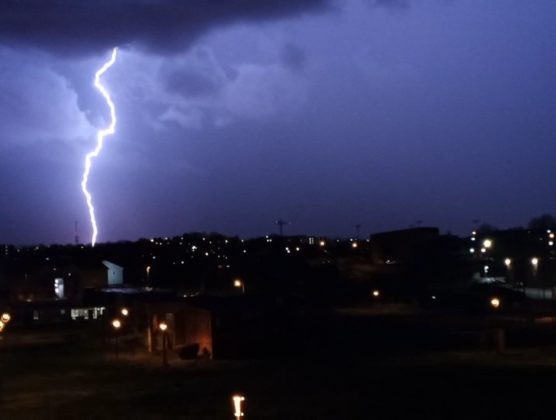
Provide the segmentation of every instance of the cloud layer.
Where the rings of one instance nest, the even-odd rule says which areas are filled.
[[[79,55],[107,49],[115,45],[130,45],[139,46],[160,54],[176,51],[182,51],[201,34],[218,25],[242,21],[273,19],[323,7],[328,0],[269,0],[261,1],[241,0],[237,1],[221,0],[188,1],[178,0],[98,0],[94,1],[82,0],[5,0],[0,3],[0,43],[27,45],[63,55]]]

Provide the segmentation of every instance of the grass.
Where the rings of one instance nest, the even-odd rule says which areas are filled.
[[[238,391],[246,396],[245,409],[247,419],[536,419],[553,418],[556,407],[553,391],[556,380],[556,348],[546,348],[512,351],[499,355],[493,352],[477,351],[433,353],[378,359],[374,356],[336,359],[314,356],[289,360],[190,362],[173,361],[170,369],[164,369],[159,358],[144,354],[125,354],[118,360],[104,347],[82,341],[72,343],[3,348],[0,353],[1,386],[0,419],[232,419],[231,395]]]

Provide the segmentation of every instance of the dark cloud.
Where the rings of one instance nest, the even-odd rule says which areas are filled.
[[[218,91],[222,86],[228,82],[228,75],[213,55],[211,51],[205,48],[200,47],[193,50],[186,60],[172,61],[164,64],[159,72],[159,77],[163,82],[165,91],[174,94],[178,94],[188,98],[208,96]]]
[[[296,45],[292,44],[285,44],[282,54],[282,58],[285,65],[292,70],[296,71],[300,71],[304,68],[306,60],[306,51],[300,47]]]
[[[164,53],[183,50],[199,35],[216,26],[246,20],[259,20],[283,17],[321,8],[327,4],[328,0],[208,0],[198,1],[164,0],[5,0],[0,2],[0,43],[27,45],[59,54],[68,55],[81,55],[108,48],[117,45],[137,45],[155,52]]]
[[[165,82],[166,90],[172,92],[178,92],[184,96],[192,97],[203,96],[212,93],[218,89],[218,86],[215,81],[203,74],[190,70],[187,70],[179,72],[174,72],[169,75]]]

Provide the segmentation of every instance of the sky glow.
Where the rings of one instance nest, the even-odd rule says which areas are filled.
[[[180,235],[185,232],[218,232],[229,236],[254,237],[280,232],[275,220],[289,220],[283,234],[352,238],[412,226],[433,226],[462,236],[484,223],[500,228],[526,226],[532,217],[556,212],[554,189],[556,142],[556,57],[552,43],[556,36],[556,1],[485,0],[461,1],[429,0],[267,0],[259,2],[152,0],[98,0],[93,2],[58,0],[0,1],[0,242],[18,244],[74,243],[76,219],[82,243],[96,243]],[[108,97],[91,86],[98,68],[99,80],[117,107],[117,140],[108,137],[110,121]],[[489,252],[478,239],[470,244],[476,253]],[[106,67],[114,46],[118,46],[116,64]]]

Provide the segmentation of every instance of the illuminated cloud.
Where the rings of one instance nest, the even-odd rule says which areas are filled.
[[[14,146],[27,146],[39,141],[56,140],[70,143],[81,142],[87,139],[94,131],[87,119],[85,113],[78,108],[76,92],[69,86],[66,80],[52,69],[43,65],[39,65],[37,61],[5,50],[0,50],[0,60],[3,64],[0,80],[0,126],[2,130],[0,142],[0,150]]]
[[[187,54],[171,59],[154,59],[150,56],[139,52],[123,52],[122,61],[136,70],[132,74],[121,69],[114,70],[119,74],[118,80],[119,92],[125,101],[133,106],[154,129],[167,129],[169,125],[176,124],[183,128],[198,129],[207,126],[224,127],[238,120],[269,118],[279,114],[283,116],[296,112],[306,99],[306,81],[280,59],[265,63],[222,63],[210,48],[201,46],[193,49]]]

